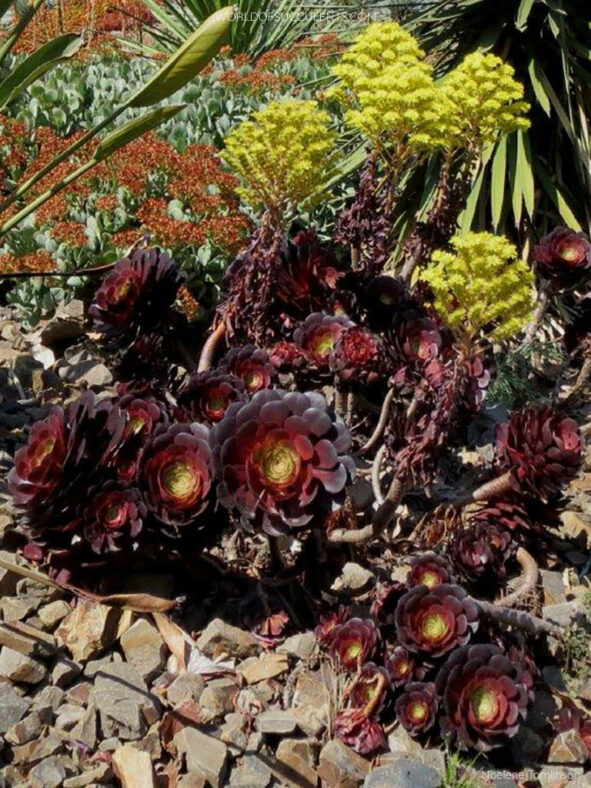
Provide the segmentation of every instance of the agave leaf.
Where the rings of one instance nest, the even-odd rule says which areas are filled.
[[[98,162],[104,160],[117,150],[147,132],[153,129],[182,110],[187,105],[174,105],[163,107],[159,107],[138,118],[133,119],[114,131],[102,140],[97,146],[94,153],[94,160]]]
[[[73,56],[79,49],[83,42],[82,37],[74,34],[66,34],[49,41],[26,58],[14,68],[0,85],[0,111],[4,108],[10,101],[56,64]]]
[[[169,59],[154,77],[127,102],[128,107],[150,106],[169,97],[191,80],[212,58],[218,51],[228,36],[230,24],[235,12],[233,6],[227,6],[209,17]]]

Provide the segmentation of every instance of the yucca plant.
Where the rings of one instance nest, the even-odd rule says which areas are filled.
[[[182,109],[182,105],[157,106],[184,86],[208,63],[226,41],[233,10],[232,6],[222,8],[203,22],[167,60],[154,76],[100,122],[75,138],[73,142],[22,183],[3,183],[5,196],[0,203],[0,239],[33,213],[45,202],[120,148],[173,116]],[[0,49],[0,69],[6,72],[0,84],[0,111],[18,96],[34,81],[55,64],[75,54],[84,41],[77,35],[63,35],[47,43],[21,61],[11,56],[16,43],[45,0],[35,0],[8,26],[5,40]],[[64,162],[76,162],[77,166],[69,173],[52,181],[51,174]],[[81,150],[104,130],[109,130],[108,134],[100,139],[90,156]],[[118,126],[113,125],[127,110],[131,110],[132,119]],[[0,20],[9,12],[10,2],[0,0]],[[8,57],[12,57],[7,70]],[[43,188],[38,187],[43,179]]]
[[[236,0],[234,20],[230,33],[230,45],[234,53],[247,52],[256,57],[266,51],[286,47],[305,37],[321,33],[332,32],[346,36],[375,18],[389,15],[398,18],[408,14],[413,6],[412,0],[392,0],[388,3],[364,3],[362,8],[351,0],[342,0],[338,3],[322,0],[307,5],[295,0]],[[141,0],[154,18],[153,23],[145,23],[144,28],[151,40],[151,44],[128,42],[132,47],[148,52],[172,51],[208,16],[224,5],[220,0]]]
[[[526,98],[531,105],[529,130],[519,130],[490,146],[483,154],[463,221],[464,226],[485,226],[491,219],[496,231],[520,232],[524,241],[530,226],[541,235],[557,224],[566,224],[575,229],[591,229],[591,210],[588,196],[591,189],[591,152],[589,130],[591,111],[591,30],[587,0],[438,0],[427,7],[419,8],[408,23],[410,29],[431,56],[441,76],[471,51],[494,52],[514,68],[516,78],[526,87]]]

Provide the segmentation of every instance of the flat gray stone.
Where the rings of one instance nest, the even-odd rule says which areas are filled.
[[[188,773],[194,773],[204,778],[217,788],[222,785],[226,771],[228,752],[227,746],[219,740],[205,734],[195,728],[187,727],[178,732],[174,739],[177,749],[185,756]]]
[[[272,773],[270,769],[262,759],[256,755],[245,755],[240,762],[239,765],[232,770],[230,778],[230,786],[233,788],[252,788],[256,786],[260,788],[267,788],[272,778]]]
[[[259,654],[261,650],[261,645],[251,633],[228,624],[220,619],[214,619],[207,626],[197,641],[197,647],[209,657],[214,659],[223,656],[229,656],[240,659]]]
[[[167,653],[167,648],[158,630],[145,619],[138,619],[121,637],[120,641],[126,660],[135,666],[144,679],[154,676],[164,667]]]
[[[309,659],[314,653],[317,647],[317,639],[313,632],[307,632],[294,635],[286,639],[277,649],[277,653],[285,653],[298,659],[303,660]]]
[[[435,770],[419,762],[404,757],[386,766],[379,767],[368,774],[363,784],[364,788],[410,788],[438,788],[441,784],[441,777]]]
[[[29,777],[31,788],[60,788],[66,778],[67,774],[65,767],[58,756],[52,756],[43,760],[31,769]]]
[[[161,709],[159,701],[149,693],[145,683],[134,666],[127,663],[112,663],[103,667],[97,672],[93,691],[91,695],[100,715],[102,732],[105,737],[116,736],[123,740],[136,740],[145,736],[149,727],[159,718]]]
[[[258,731],[265,734],[288,735],[295,731],[297,724],[296,718],[291,710],[275,710],[271,709],[260,713],[256,719],[255,726]]]
[[[326,786],[357,786],[366,776],[370,769],[370,763],[352,750],[339,740],[335,739],[326,743],[320,753],[319,760],[318,775]],[[389,788],[397,784],[393,783]]]
[[[20,721],[28,710],[31,703],[30,699],[20,696],[9,683],[0,681],[0,734],[4,734],[15,724]]]
[[[47,670],[44,664],[38,660],[20,653],[5,646],[0,650],[0,675],[14,682],[36,685],[41,682],[47,674]]]

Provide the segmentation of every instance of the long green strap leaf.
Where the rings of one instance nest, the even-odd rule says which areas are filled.
[[[541,66],[532,56],[529,60],[528,65],[528,71],[530,79],[536,98],[546,114],[550,117],[551,111],[551,105],[550,100],[543,86],[543,72]]]
[[[495,231],[498,229],[501,219],[505,196],[507,168],[507,138],[505,135],[497,145],[492,165],[491,186],[491,206],[492,218]]]
[[[0,48],[0,64],[2,64],[8,54],[9,54],[29,23],[46,0],[32,0],[31,4],[28,6],[18,21],[10,31],[8,36]]]
[[[517,14],[516,21],[516,27],[520,30],[524,30],[527,26],[527,22],[533,6],[535,1],[536,0],[521,0]]]
[[[531,150],[528,135],[522,130],[517,131],[517,166],[516,170],[517,178],[525,206],[530,218],[533,218],[535,203],[535,188],[531,157]]]
[[[535,168],[538,178],[544,189],[556,207],[565,224],[577,231],[581,231],[582,228],[580,224],[564,196],[560,190],[555,184],[553,179],[543,167],[539,161],[536,161]]]
[[[97,145],[93,158],[98,162],[107,158],[118,149],[155,128],[181,111],[187,105],[173,105],[164,107],[159,107],[138,118],[133,119],[108,135]]]
[[[131,107],[150,106],[170,96],[190,81],[211,59],[219,50],[227,38],[231,22],[235,12],[233,6],[229,6],[210,16],[180,48],[169,59],[154,77],[136,94],[126,104]]]
[[[66,34],[50,41],[43,45],[17,65],[0,85],[0,110],[27,87],[57,63],[73,56],[79,49],[83,42],[82,37],[74,34]]]

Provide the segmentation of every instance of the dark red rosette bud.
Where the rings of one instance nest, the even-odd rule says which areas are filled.
[[[407,590],[406,586],[402,583],[398,581],[393,581],[389,583],[377,583],[374,588],[370,611],[372,618],[380,625],[389,625],[394,623],[394,616],[396,607],[400,598]]]
[[[527,511],[516,500],[514,501],[509,498],[505,497],[502,499],[496,499],[488,502],[471,515],[470,521],[474,523],[480,523],[485,526],[494,525],[507,529],[512,532],[527,533],[533,529],[533,525]]]
[[[528,706],[533,697],[532,687],[533,679],[525,667],[518,662],[509,660],[499,647],[487,644],[460,647],[448,659],[439,670],[435,682],[437,692],[442,698],[442,709],[445,715],[441,720],[442,734],[463,749],[474,749],[485,751],[503,745],[516,734],[527,713]]]
[[[109,338],[121,338],[132,339],[140,333],[149,333],[166,321],[180,286],[184,280],[184,275],[169,256],[157,249],[143,249],[134,251],[129,257],[121,259],[96,292],[89,313],[93,320],[95,329]]]
[[[303,353],[294,343],[282,341],[275,344],[269,351],[269,360],[274,367],[279,372],[290,372],[300,368],[306,363],[306,359]]]
[[[364,328],[354,326],[342,332],[329,356],[330,367],[340,381],[346,383],[355,383],[366,386],[375,383],[383,374],[385,367],[384,351],[380,341],[376,335]]]
[[[318,312],[308,316],[303,324],[294,332],[294,341],[297,347],[319,368],[323,370],[328,370],[329,358],[339,338],[344,331],[355,324],[345,315],[334,315]]]
[[[153,397],[139,394],[133,391],[125,394],[118,400],[119,407],[127,417],[123,438],[125,440],[137,435],[143,441],[153,434],[156,426],[168,423],[169,419],[166,406],[163,402]]]
[[[442,557],[433,552],[427,552],[420,555],[413,557],[410,562],[410,570],[407,576],[407,584],[409,588],[423,584],[431,589],[443,583],[453,583],[454,579],[448,561]]]
[[[379,666],[372,662],[369,662],[362,666],[360,673],[353,678],[349,688],[346,691],[351,706],[358,708],[371,705],[375,714],[383,706],[390,683],[390,677],[388,672],[384,667]]]
[[[52,497],[57,484],[61,481],[66,453],[67,435],[64,410],[56,406],[45,420],[32,425],[27,444],[16,452],[14,459],[14,466],[8,474],[8,483],[15,507],[27,510],[44,504]]]
[[[248,394],[253,394],[259,391],[270,387],[276,376],[276,372],[266,351],[258,349],[253,345],[248,345],[242,348],[235,348],[229,351],[219,363],[219,371],[227,370],[233,375],[241,379]]]
[[[395,703],[395,712],[398,720],[411,736],[419,736],[429,731],[435,723],[439,704],[433,683],[420,682],[408,683]]]
[[[586,716],[577,708],[571,705],[567,705],[560,709],[553,720],[553,725],[556,733],[562,733],[570,730],[574,730],[578,732],[586,748],[588,756],[588,760],[591,759],[591,717]]]
[[[511,537],[510,533],[498,525],[492,524],[477,523],[471,527],[454,532],[449,543],[448,553],[456,568],[467,578],[474,581],[486,579],[492,580],[496,578],[503,579],[507,574],[507,564],[516,552],[517,546]]]
[[[328,307],[339,280],[343,276],[331,247],[321,245],[315,232],[303,229],[281,246],[281,263],[277,270],[274,286],[274,297],[288,315],[297,319],[302,319],[313,311]]]
[[[117,475],[120,480],[129,483],[135,478],[140,454],[143,447],[158,425],[170,423],[166,405],[154,397],[131,391],[121,396],[118,402],[119,407],[127,418],[122,440],[122,444],[114,463]]]
[[[215,371],[197,372],[191,374],[180,390],[177,399],[181,408],[188,420],[204,422],[211,425],[221,421],[231,403],[247,401],[247,396],[242,379],[232,374],[227,374]]]
[[[361,755],[368,755],[384,748],[386,744],[386,739],[383,729],[380,724],[365,713],[364,709],[358,708],[341,710],[334,719],[333,728],[334,736]]]
[[[511,478],[515,489],[537,496],[549,497],[556,493],[577,475],[582,459],[582,437],[577,423],[550,406],[528,407],[512,414],[508,423],[500,426],[497,431],[497,452],[502,469],[510,472]]]
[[[558,227],[543,238],[534,248],[533,256],[540,274],[558,287],[563,287],[575,284],[580,278],[591,271],[591,245],[587,236],[582,232],[578,232],[566,227]]]
[[[351,618],[333,631],[330,650],[332,655],[344,670],[355,671],[374,655],[379,636],[379,633],[372,619]]]
[[[84,537],[89,543],[93,551],[99,554],[111,552],[131,544],[133,539],[140,533],[146,513],[146,509],[137,490],[124,487],[115,482],[108,482],[100,487],[91,488],[86,496],[90,503],[86,506],[83,519],[84,525]]]
[[[416,665],[414,657],[404,646],[396,645],[388,654],[385,661],[386,668],[389,674],[392,686],[396,688],[408,684],[413,678],[416,671]]]
[[[194,423],[166,425],[159,427],[145,446],[141,456],[138,474],[138,483],[148,509],[164,524],[181,527],[193,522],[206,509],[212,482],[210,466],[211,454],[208,439],[208,429],[203,425]]]
[[[435,322],[417,310],[410,309],[395,317],[393,333],[394,342],[404,357],[410,361],[428,362],[438,356],[442,345],[442,338]]]
[[[336,628],[345,622],[349,618],[350,614],[349,608],[343,605],[339,605],[338,607],[330,612],[326,615],[320,617],[319,622],[314,631],[318,642],[323,646],[330,647]]]
[[[405,283],[388,275],[380,275],[369,282],[361,296],[361,302],[368,314],[368,321],[372,327],[383,329],[391,325],[395,314],[408,307],[411,302],[409,291]]]
[[[218,499],[225,508],[238,512],[245,527],[261,527],[270,533],[306,526],[316,517],[319,524],[328,514],[343,504],[346,485],[352,480],[355,468],[352,459],[345,454],[350,448],[350,435],[345,425],[329,412],[326,400],[317,392],[301,393],[266,389],[256,393],[250,402],[231,405],[222,421],[213,428],[211,437],[216,475],[219,480]]]
[[[118,406],[108,400],[98,401],[92,392],[87,391],[69,405],[67,409],[55,408],[47,419],[32,428],[27,445],[15,454],[15,465],[7,478],[16,508],[24,511],[27,516],[26,531],[34,538],[40,538],[49,531],[72,532],[79,520],[79,506],[85,490],[104,469],[112,465],[120,448],[125,424],[125,417]]]
[[[455,648],[468,642],[473,632],[477,630],[479,622],[478,608],[469,598],[466,591],[459,586],[445,583],[430,589],[424,585],[416,586],[403,595],[398,604],[395,617],[397,637],[398,642],[411,651],[425,654],[433,658],[440,657]]]

